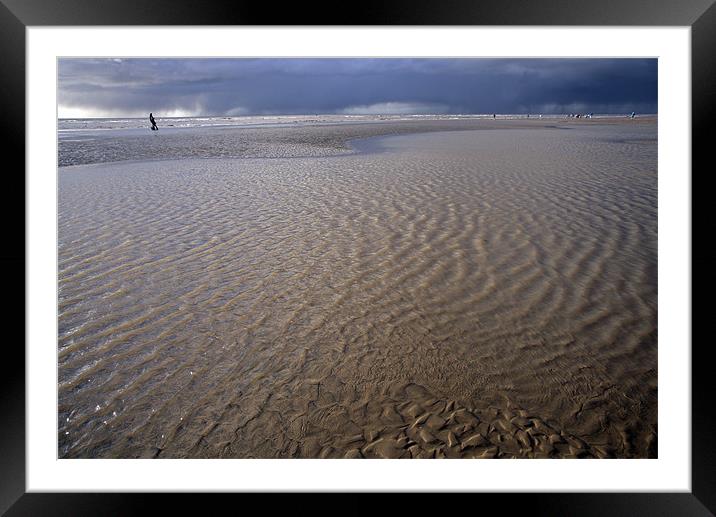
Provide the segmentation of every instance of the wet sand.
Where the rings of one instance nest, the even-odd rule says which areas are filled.
[[[58,457],[259,458],[563,457],[640,458],[657,456],[657,167],[656,120],[614,121],[497,121],[500,127],[462,121],[256,129],[257,137],[238,130],[224,130],[225,141],[209,149],[212,132],[189,132],[149,144],[118,139],[92,140],[61,150],[60,163],[110,162],[120,156],[131,160],[62,167],[58,171],[59,378]],[[352,153],[350,138],[394,135],[356,143]],[[121,151],[101,156],[102,146]]]

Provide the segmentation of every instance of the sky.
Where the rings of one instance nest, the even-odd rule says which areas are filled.
[[[343,58],[339,59],[269,58],[248,59],[200,58],[61,58],[58,67],[58,117],[63,118],[118,117],[145,117],[150,111],[157,117],[186,116],[222,116],[296,114],[408,114],[559,113],[657,113],[657,59],[555,59],[551,58],[511,59],[458,58],[444,59]]]

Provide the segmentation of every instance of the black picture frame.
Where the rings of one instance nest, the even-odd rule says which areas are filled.
[[[368,1],[355,6],[329,9],[321,4],[285,3],[250,2],[163,0],[0,0],[0,113],[5,122],[3,144],[6,156],[15,156],[17,165],[5,174],[5,185],[18,205],[0,203],[7,241],[0,255],[11,294],[22,292],[25,301],[25,279],[11,272],[25,270],[25,226],[15,222],[25,214],[25,178],[14,172],[25,165],[25,30],[27,26],[110,25],[444,25],[691,26],[692,50],[692,275],[698,274],[699,282],[692,291],[692,323],[699,315],[703,321],[708,305],[694,305],[694,294],[705,293],[713,283],[715,253],[706,246],[693,246],[693,233],[712,230],[715,218],[694,211],[697,196],[706,196],[705,189],[693,189],[694,179],[706,175],[707,171],[694,172],[707,164],[716,100],[716,7],[713,0],[622,0],[615,2],[588,0],[456,0],[444,3],[421,0]],[[692,343],[671,344],[692,348],[692,489],[691,493],[487,494],[474,495],[484,502],[503,504],[508,497],[510,509],[541,515],[716,515],[716,424],[712,408],[714,391],[709,357],[710,342],[697,341],[697,326],[692,324]],[[146,513],[158,499],[163,507],[167,497],[178,498],[184,511],[205,507],[206,502],[186,500],[186,495],[25,493],[25,355],[17,340],[8,340],[3,348],[6,367],[1,377],[0,414],[4,422],[0,428],[0,511],[10,515],[130,515]],[[17,326],[17,321],[25,321],[25,303],[16,302],[3,313],[6,327]],[[423,505],[427,500],[419,497],[416,504]]]

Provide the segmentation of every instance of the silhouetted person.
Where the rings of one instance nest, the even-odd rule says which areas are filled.
[[[151,129],[154,130],[158,130],[155,119],[154,118],[152,113],[150,113],[149,118],[152,125]]]

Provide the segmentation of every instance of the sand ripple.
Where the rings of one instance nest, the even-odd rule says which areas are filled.
[[[386,152],[348,156],[278,159],[194,159],[63,167],[59,174],[59,455],[72,457],[656,457],[657,225],[656,126],[597,126],[568,129],[509,129],[398,136],[385,139]]]

